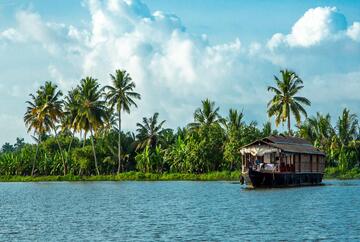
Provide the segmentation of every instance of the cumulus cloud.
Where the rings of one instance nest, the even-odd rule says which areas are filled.
[[[301,71],[300,73],[310,78],[321,75],[341,73],[345,74],[351,72],[357,71],[359,68],[360,44],[356,41],[358,36],[358,22],[348,25],[345,16],[334,7],[317,7],[306,11],[302,17],[294,23],[289,34],[283,33],[275,33],[266,44],[266,49],[263,50],[263,58],[267,59],[276,65]],[[341,78],[337,80],[330,80],[337,85],[342,82]],[[338,92],[338,96],[345,96]]]
[[[12,42],[29,44],[34,43],[42,45],[51,55],[60,55],[64,54],[64,50],[69,53],[73,53],[75,51],[80,51],[80,48],[86,47],[83,43],[87,41],[87,30],[80,31],[72,25],[68,26],[64,25],[66,24],[49,22],[44,21],[38,13],[26,10],[21,10],[17,12],[15,17],[16,21],[16,27],[12,27],[0,32],[0,39]]]
[[[0,39],[6,40],[14,42],[23,42],[25,40],[22,34],[21,34],[16,30],[13,28],[9,28],[0,33]]]
[[[108,73],[112,72],[119,67],[128,70],[137,84],[138,90],[142,93],[143,99],[141,103],[142,111],[133,113],[134,120],[138,120],[145,110],[149,113],[159,110],[173,127],[191,119],[191,114],[202,98],[211,97],[220,101],[237,99],[250,103],[257,103],[251,97],[258,88],[264,88],[263,84],[255,83],[249,73],[258,67],[253,65],[257,60],[250,57],[255,52],[257,46],[253,45],[253,50],[250,54],[248,49],[242,45],[239,39],[221,45],[211,45],[205,36],[197,36],[187,32],[179,17],[159,11],[151,13],[145,5],[138,1],[110,1],[106,3],[95,1],[89,1],[89,7],[91,14],[90,50],[84,55],[83,70],[83,75],[93,75],[102,80],[108,80]],[[219,98],[220,93],[227,93],[226,97]],[[184,119],[184,108],[188,114]],[[182,110],[173,108],[182,106]]]
[[[21,39],[23,44],[30,45],[38,45],[48,52],[52,61],[46,65],[49,77],[57,82],[61,88],[68,90],[81,78],[88,75],[94,76],[103,84],[107,84],[109,80],[109,74],[118,68],[125,69],[130,73],[137,86],[137,90],[142,94],[142,100],[139,104],[141,110],[135,110],[124,126],[130,128],[143,116],[158,111],[167,119],[170,126],[182,125],[191,119],[193,110],[200,104],[200,100],[207,97],[213,98],[217,101],[233,105],[235,100],[250,104],[258,103],[251,98],[254,93],[266,86],[255,82],[253,78],[261,80],[264,76],[255,64],[257,60],[251,57],[260,48],[256,44],[252,45],[252,51],[242,46],[239,39],[219,45],[212,45],[205,35],[194,35],[188,32],[178,16],[158,11],[151,13],[148,7],[140,1],[120,0],[98,1],[92,0],[85,3],[91,15],[90,25],[86,28],[80,29],[72,25],[68,26],[61,23],[46,22],[38,13],[21,10],[16,15],[16,26],[4,31],[15,33],[21,37],[11,39],[14,43]],[[258,74],[250,74],[255,70]],[[228,94],[220,98],[223,93]]]
[[[353,25],[348,28],[347,33],[348,36],[355,41],[359,41],[360,43],[360,22],[354,22]]]
[[[293,47],[308,47],[320,44],[320,42],[327,40],[336,40],[340,38],[345,37],[347,28],[347,22],[345,16],[339,12],[336,7],[319,7],[315,8],[312,8],[306,11],[304,15],[292,26],[291,33],[286,35],[281,33],[274,34],[268,42],[268,46],[271,50],[283,44]],[[352,39],[357,33],[357,26],[349,27],[348,34]]]

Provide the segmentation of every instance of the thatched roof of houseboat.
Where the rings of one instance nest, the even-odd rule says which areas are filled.
[[[315,147],[309,142],[308,141],[301,138],[282,135],[277,136],[273,135],[262,139],[258,140],[247,145],[242,148],[248,148],[252,146],[256,146],[262,144],[263,144],[279,149],[284,152],[294,153],[311,154],[321,155],[325,155],[326,154]]]

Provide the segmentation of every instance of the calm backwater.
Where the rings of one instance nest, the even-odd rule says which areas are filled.
[[[360,241],[360,180],[355,181],[325,181],[326,186],[280,189],[247,190],[238,184],[227,182],[198,182],[182,181],[160,182],[86,182],[0,183],[0,241],[23,240],[52,241],[171,241],[199,241],[288,240],[338,240]]]

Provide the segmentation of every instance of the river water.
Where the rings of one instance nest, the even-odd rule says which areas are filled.
[[[334,240],[360,241],[360,181],[327,181],[323,186],[279,189],[248,190],[237,183],[227,182],[201,182],[181,181],[159,182],[70,182],[14,183],[0,183],[0,241],[25,240],[51,241],[195,241],[294,240]]]

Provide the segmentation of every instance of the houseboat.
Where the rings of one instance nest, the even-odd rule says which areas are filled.
[[[246,184],[248,188],[267,187],[279,187],[296,186],[317,185],[321,184],[325,167],[325,153],[316,148],[309,142],[303,139],[295,137],[281,135],[279,136],[271,136],[261,139],[242,147],[240,151],[242,155],[242,175],[240,181]]]

